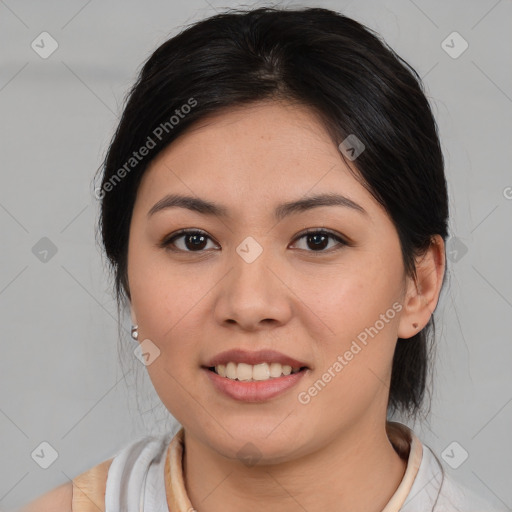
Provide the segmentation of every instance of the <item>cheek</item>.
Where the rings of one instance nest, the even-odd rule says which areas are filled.
[[[137,320],[143,336],[153,339],[159,345],[165,343],[168,338],[173,336],[179,331],[185,317],[192,312],[199,299],[205,292],[205,281],[192,278],[189,271],[185,271],[183,266],[169,261],[162,249],[152,249],[145,247],[138,247],[130,254],[129,275],[133,306],[137,314]]]
[[[312,400],[309,411],[328,423],[340,423],[364,415],[376,402],[385,403],[389,392],[389,380],[396,340],[397,310],[400,306],[384,289],[377,290],[373,287],[365,287],[361,281],[354,279],[346,283],[342,290],[332,290],[331,300],[314,303],[325,324],[323,343],[318,347],[317,358],[319,362],[309,388],[300,389]],[[331,411],[328,422],[325,416],[325,410]]]
[[[302,296],[309,297],[307,301],[310,309],[315,315],[308,314],[312,318],[320,318],[321,322],[313,321],[315,325],[320,326],[314,334],[315,338],[323,341],[317,354],[320,374],[329,370],[337,376],[331,380],[336,383],[332,387],[352,385],[367,387],[378,383],[379,378],[385,379],[389,373],[396,343],[399,314],[402,306],[397,300],[400,290],[399,280],[394,268],[386,267],[388,271],[384,272],[380,266],[364,265],[360,262],[357,267],[359,271],[346,267],[319,282],[311,280],[303,283]],[[324,380],[329,380],[330,376],[326,375]],[[343,359],[340,363],[338,355]]]
[[[295,284],[294,288],[309,310],[321,320],[321,328],[328,339],[348,340],[376,322],[392,306],[399,294],[398,278],[392,268],[388,267],[386,271],[371,262],[361,259],[358,264],[340,266],[330,270],[329,273],[320,274],[311,272],[307,277],[305,273]]]
[[[199,365],[198,356],[200,352],[199,341],[205,337],[200,334],[201,322],[197,315],[206,313],[200,312],[201,304],[200,300],[205,294],[204,281],[197,282],[184,275],[183,271],[177,272],[169,265],[154,265],[139,266],[133,289],[133,300],[142,341],[147,338],[158,347],[159,355],[146,369],[157,393],[171,414],[177,417],[183,417],[184,413],[190,406],[190,393],[194,393]]]

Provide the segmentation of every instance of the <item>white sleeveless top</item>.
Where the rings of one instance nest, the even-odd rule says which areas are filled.
[[[159,436],[145,436],[122,449],[113,459],[109,468],[105,491],[105,512],[190,512],[194,510],[187,494],[182,471],[183,437],[183,428],[174,436],[170,433]],[[470,489],[454,480],[445,470],[444,475],[440,463],[430,448],[422,443],[408,427],[396,422],[392,422],[403,441],[410,439],[410,448],[405,474],[398,488],[382,512],[508,512],[507,508],[499,502],[491,502],[476,494]],[[170,477],[176,506],[176,510],[168,510],[165,485],[165,469]],[[166,461],[169,465],[166,469]]]

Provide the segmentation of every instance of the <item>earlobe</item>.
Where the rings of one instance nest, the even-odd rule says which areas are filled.
[[[130,312],[132,325],[131,326],[131,336],[134,340],[138,341],[139,334],[138,329],[139,329],[135,313],[132,305],[130,303]]]
[[[398,337],[404,339],[411,338],[426,326],[436,307],[441,290],[445,266],[445,254],[444,241],[440,235],[434,235],[431,244],[423,256],[416,260],[416,279],[407,277],[407,287],[398,332]]]

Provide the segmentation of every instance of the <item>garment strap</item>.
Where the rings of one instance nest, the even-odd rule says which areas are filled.
[[[410,428],[403,424],[396,422],[387,422],[386,429],[388,437],[395,450],[403,460],[407,460],[407,466],[401,482],[382,512],[399,512],[402,508],[409,495],[417,475],[423,459],[423,445],[419,439]]]
[[[193,507],[187,494],[186,487],[184,482],[183,465],[184,443],[184,428],[181,427],[172,440],[167,450],[165,466],[165,480],[167,504],[170,512],[191,512],[195,510]]]
[[[113,457],[93,467],[79,475],[73,479],[72,512],[105,512],[105,494],[108,471],[113,459]]]

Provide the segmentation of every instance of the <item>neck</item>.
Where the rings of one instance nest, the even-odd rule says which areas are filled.
[[[355,429],[336,435],[320,448],[300,458],[278,464],[259,464],[249,467],[236,460],[226,458],[214,451],[187,432],[183,460],[183,472],[188,494],[194,508],[203,512],[259,511],[265,508],[287,512],[301,510],[331,512],[349,511],[354,512],[380,512],[388,502],[401,482],[406,468],[406,462],[396,453],[387,436],[385,422],[376,427],[374,423],[370,423],[363,431],[360,425]]]

